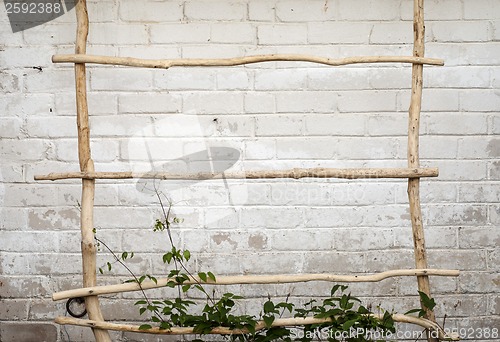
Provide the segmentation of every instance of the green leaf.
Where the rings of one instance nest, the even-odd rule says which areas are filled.
[[[428,295],[423,292],[419,291],[418,290],[420,297],[421,301],[424,307],[430,310],[432,310],[436,305],[434,299],[428,297]]]
[[[104,274],[103,270],[101,269],[103,268],[99,268],[99,270],[100,274]]]
[[[145,307],[142,307],[142,309],[141,307],[139,311],[140,313],[141,316],[147,309]]]
[[[148,324],[141,324],[143,325],[139,326],[139,330],[148,330],[152,328],[152,326]]]
[[[201,334],[205,334],[211,331],[212,329],[212,327],[210,323],[208,322],[202,322],[194,327],[193,331],[196,333]]]
[[[109,262],[107,262],[108,271],[111,271],[112,267],[111,263]]]
[[[169,252],[163,255],[163,262],[166,263],[170,264],[171,261],[173,257],[173,253],[171,252]]]
[[[140,300],[134,303],[136,304],[133,305],[143,305],[147,304],[147,301],[145,300]]]
[[[353,297],[349,295],[350,299],[351,300],[355,301],[359,303],[361,303],[361,300],[355,297]]]
[[[355,324],[359,321],[360,317],[356,317],[355,319],[349,320],[342,325],[342,329],[345,331],[347,331]]]
[[[171,328],[171,326],[168,322],[163,321],[163,323],[162,321],[159,328],[161,329],[159,330],[166,330]]]
[[[207,274],[203,272],[199,272],[198,275],[200,279],[204,282],[208,281],[207,280]]]
[[[189,260],[191,256],[190,251],[188,250],[184,250],[183,255],[186,261],[190,261]]]
[[[123,252],[121,256],[122,260],[126,260],[128,256],[128,253],[127,252]]]
[[[214,274],[213,273],[209,271],[207,274],[210,279],[214,282],[216,282],[216,278]]]
[[[358,309],[358,313],[363,314],[368,314],[371,312],[363,306],[361,305]]]
[[[168,275],[169,278],[174,277],[178,275],[180,271],[176,269],[175,270],[171,270]]]
[[[184,219],[176,217],[174,217],[172,221],[173,223],[178,224],[183,222],[184,220]]]
[[[292,313],[294,305],[295,304],[290,303],[286,303],[285,307],[287,308],[290,313]]]
[[[340,300],[340,303],[339,304],[342,309],[346,309],[348,304],[348,297],[345,295],[343,295]]]
[[[413,309],[411,310],[410,310],[404,313],[404,315],[408,315],[413,313],[417,313],[423,310],[419,309]]]
[[[191,285],[187,284],[188,285],[183,285],[182,287],[182,291],[185,292],[186,292],[190,289]]]
[[[274,316],[264,316],[263,319],[265,324],[267,328],[270,328],[271,327],[273,322],[274,322],[275,318]]]
[[[330,318],[339,315],[343,312],[342,310],[338,308],[334,308],[326,311],[319,314],[314,315],[315,318]]]
[[[269,313],[273,312],[275,307],[273,302],[269,300],[265,302],[264,307],[264,313]]]
[[[153,231],[163,231],[165,229],[165,225],[164,224],[161,220],[157,219],[155,223],[155,225],[153,229]]]
[[[338,285],[334,285],[331,290],[331,296],[333,296],[337,291],[340,287],[340,285],[336,284]]]
[[[420,297],[423,302],[427,301],[431,300],[430,299],[427,294],[421,291],[418,291]]]

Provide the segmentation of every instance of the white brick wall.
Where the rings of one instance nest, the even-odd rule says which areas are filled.
[[[361,65],[333,68],[303,63],[270,63],[227,68],[173,68],[169,70],[146,70],[89,66],[88,83],[93,155],[99,171],[168,169],[209,171],[211,167],[243,170],[305,166],[360,167],[398,167],[406,165],[406,134],[411,68],[403,65]],[[426,56],[445,59],[445,67],[425,67],[421,149],[422,165],[440,167],[440,178],[422,181],[421,192],[430,266],[461,269],[464,273],[457,279],[431,278],[439,306],[436,314],[447,315],[447,327],[500,327],[499,283],[500,245],[500,73],[500,7],[497,0],[426,0]],[[34,174],[77,170],[76,131],[73,71],[69,65],[53,65],[49,60],[53,53],[72,53],[75,29],[74,11],[51,22],[13,35],[4,11],[0,11],[0,157],[0,340],[20,342],[11,335],[18,323],[67,342],[66,331],[51,322],[56,315],[64,315],[64,303],[52,303],[50,293],[80,286],[79,219],[80,184],[76,181],[46,183],[33,182]],[[413,265],[411,232],[405,181],[280,180],[161,183],[161,188],[175,199],[174,213],[186,220],[174,230],[174,238],[193,252],[196,269],[211,269],[215,274],[319,272],[372,272]],[[306,53],[335,58],[356,55],[404,55],[412,53],[412,0],[217,0],[185,0],[165,1],[93,0],[88,3],[91,24],[88,49],[91,53],[150,58],[228,57],[266,53]],[[150,228],[159,211],[154,195],[144,188],[145,182],[122,181],[117,185],[107,181],[97,184],[95,218],[99,235],[117,250],[134,250],[140,254],[132,268],[161,274],[161,246]],[[415,279],[404,278],[368,285],[352,285],[353,292],[370,302],[388,304],[402,311],[413,305],[405,296],[416,294]],[[126,320],[137,319],[133,293],[105,300],[104,312],[107,319]],[[325,283],[306,286],[259,287],[237,288],[249,297],[288,293],[300,297],[327,289]],[[91,341],[90,330],[70,327],[66,330],[72,341]],[[155,338],[114,333],[116,341],[160,341]],[[127,275],[116,266],[116,277],[107,274],[102,283],[120,282]],[[207,163],[204,151],[211,147],[220,163]],[[100,252],[100,264],[110,259]]]

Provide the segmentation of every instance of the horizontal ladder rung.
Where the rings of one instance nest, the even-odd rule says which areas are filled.
[[[404,269],[402,270],[392,270],[370,275],[346,275],[324,274],[270,275],[250,275],[228,276],[220,276],[216,278],[216,282],[210,280],[204,281],[197,277],[182,283],[185,284],[196,284],[198,283],[216,285],[253,284],[270,284],[293,283],[317,281],[338,282],[378,282],[391,277],[410,276],[429,276],[427,275],[455,277],[459,275],[459,270],[433,269]],[[70,290],[54,293],[52,297],[54,301],[72,298],[99,295],[138,291],[164,287],[174,279],[170,278],[157,279],[157,282],[145,281],[141,284],[135,283],[128,283],[112,285],[99,286]]]
[[[293,168],[295,169],[281,170],[237,171],[218,173],[205,172],[195,173],[148,172],[146,173],[128,172],[80,172],[52,173],[45,175],[37,175],[33,178],[38,181],[45,180],[82,179],[151,179],[174,180],[199,180],[222,179],[264,179],[287,178],[297,179],[304,178],[341,178],[350,179],[373,178],[406,178],[437,177],[439,173],[438,168],[374,168],[348,169],[326,168]]]
[[[72,325],[118,331],[122,331],[163,335],[183,335],[196,334],[193,327],[173,327],[169,329],[162,329],[155,327],[148,329],[140,329],[138,325],[121,324],[108,322],[67,317],[57,317],[55,320],[56,323],[64,325]],[[458,338],[450,336],[437,324],[429,320],[401,314],[393,314],[392,317],[395,322],[414,324],[437,333],[440,340],[459,340]],[[288,327],[327,323],[331,321],[329,318],[302,317],[298,318],[276,318],[270,326],[277,327]],[[233,329],[225,327],[215,327],[207,334],[232,335],[250,333],[245,329]],[[265,321],[258,321],[255,327],[256,332],[267,327]],[[372,314],[372,316],[382,320],[384,314]]]
[[[442,66],[445,62],[441,59],[407,56],[365,56],[341,58],[336,59],[306,55],[292,54],[278,54],[260,55],[232,58],[210,59],[165,59],[161,60],[145,59],[126,57],[101,56],[81,54],[69,54],[65,55],[54,55],[51,60],[55,63],[76,63],[81,64],[85,63],[122,66],[167,69],[171,67],[206,67],[235,66],[256,63],[281,61],[308,62],[332,66],[339,66],[352,64],[369,63],[399,63],[422,64]]]

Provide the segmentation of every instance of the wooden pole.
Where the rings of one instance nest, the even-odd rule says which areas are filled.
[[[420,118],[423,83],[423,65],[414,64],[412,67],[412,89],[409,113],[408,152],[408,167],[418,168],[420,164],[419,159],[419,138]],[[420,180],[417,178],[408,179],[408,194],[414,244],[415,263],[417,268],[428,268],[426,252],[420,200]],[[416,57],[423,57],[425,52],[424,0],[414,0],[414,20],[413,24],[414,32],[414,46],[413,55]],[[418,290],[424,293],[431,297],[429,278],[427,275],[417,276]],[[425,318],[435,322],[435,314],[421,303],[422,308],[426,311]],[[428,331],[426,339],[430,342],[437,342],[439,340],[431,336]]]
[[[82,255],[83,281],[84,286],[96,286],[97,282],[96,275],[96,248],[94,243],[93,222],[93,216],[95,188],[95,180],[89,179],[82,179],[81,223],[81,235],[82,239],[81,243]],[[91,157],[89,124],[86,82],[86,69],[85,64],[76,63],[75,66],[76,98],[78,135],[78,151],[80,168],[82,172],[94,172],[94,165]],[[75,52],[78,54],[85,54],[89,25],[86,0],[78,0],[76,4],[77,26],[77,34]],[[100,321],[104,321],[99,304],[98,296],[90,296],[85,298],[85,304],[88,315],[91,320]],[[94,335],[97,342],[111,342],[109,334],[107,330],[97,328],[93,328]]]
[[[378,63],[409,63],[424,64],[440,66],[444,65],[443,59],[427,58],[423,58],[411,56],[361,56],[336,59],[331,58],[294,54],[282,54],[260,55],[230,58],[212,59],[167,59],[161,60],[145,59],[125,57],[102,56],[79,54],[71,54],[69,55],[54,55],[51,60],[55,63],[89,63],[107,65],[114,65],[135,67],[167,69],[171,67],[203,67],[226,66],[233,66],[264,62],[281,61],[306,62],[316,63],[331,66],[337,66],[353,64]]]
[[[353,169],[317,168],[297,168],[286,170],[262,170],[238,171],[218,173],[181,173],[159,172],[142,173],[126,172],[83,172],[51,173],[47,175],[36,175],[34,180],[45,180],[82,179],[130,179],[134,178],[151,179],[176,180],[198,180],[221,179],[262,179],[285,178],[299,179],[302,178],[336,178],[351,179],[374,178],[407,178],[430,177],[437,177],[439,172],[437,168],[375,168]]]
[[[191,279],[182,284],[199,284],[224,285],[247,284],[277,284],[319,281],[336,282],[378,282],[393,277],[427,275],[454,277],[459,276],[459,270],[421,269],[410,269],[406,270],[392,270],[369,275],[345,275],[327,274],[267,275],[219,276],[215,282],[210,280],[204,281],[197,277]],[[137,291],[159,288],[166,286],[170,282],[175,280],[171,278],[163,278],[156,281],[143,281],[140,286],[138,283],[125,283],[121,284],[100,286],[70,290],[54,293],[52,297],[54,301],[77,297],[81,297]]]
[[[57,317],[56,322],[60,324],[76,325],[80,326],[95,327],[117,331],[122,331],[153,334],[160,335],[181,335],[196,334],[193,328],[187,327],[173,327],[169,329],[152,328],[145,330],[141,330],[137,325],[120,324],[72,318],[70,317]],[[440,326],[430,320],[399,314],[393,314],[392,317],[395,322],[405,323],[418,325],[435,333],[441,340],[458,341],[457,337],[448,335]],[[287,327],[327,323],[331,321],[329,318],[323,318],[305,317],[303,318],[278,318],[272,324],[273,327]],[[231,335],[235,335],[248,333],[247,329],[233,329],[225,327],[215,327],[208,334]],[[258,321],[254,330],[258,331],[263,329],[267,326],[264,321]],[[381,319],[383,315],[372,314],[372,316]]]

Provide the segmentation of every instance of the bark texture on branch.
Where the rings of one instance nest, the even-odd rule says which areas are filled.
[[[378,282],[391,277],[429,275],[439,276],[456,277],[460,274],[458,270],[431,269],[409,269],[407,270],[392,270],[370,275],[347,275],[325,274],[309,274],[287,275],[253,275],[231,276],[223,276],[217,277],[216,282],[210,281],[203,281],[197,277],[189,281],[182,284],[195,284],[199,283],[217,285],[252,284],[270,284],[293,283],[317,281],[338,282]],[[94,295],[112,294],[152,289],[164,287],[174,279],[168,278],[157,279],[157,282],[149,281],[145,281],[140,285],[137,283],[128,283],[77,289],[70,290],[54,293],[52,297],[54,301],[77,297],[84,297]]]
[[[82,179],[81,224],[81,242],[83,277],[83,282],[84,286],[96,286],[97,282],[96,277],[96,248],[94,243],[93,222],[94,197],[95,193],[95,180],[87,179]],[[75,77],[77,117],[78,139],[78,152],[80,168],[82,172],[94,172],[94,165],[91,156],[89,122],[86,82],[87,82],[85,64],[78,64],[74,64]],[[77,34],[75,52],[78,54],[85,54],[89,27],[89,23],[86,2],[86,0],[77,0],[75,9],[77,17]],[[97,321],[104,321],[97,296],[90,296],[85,298],[85,305],[90,319]],[[93,328],[94,336],[97,342],[111,342],[110,336],[107,330],[103,330],[98,328]]]
[[[156,328],[141,330],[138,325],[119,324],[81,319],[77,319],[69,317],[57,317],[55,321],[59,324],[68,325],[74,325],[90,327],[97,327],[110,330],[143,333],[162,335],[181,335],[196,334],[191,327],[173,327],[169,330]],[[458,341],[459,339],[448,335],[435,323],[426,319],[419,318],[400,314],[395,314],[391,316],[397,322],[413,324],[417,325],[436,333],[441,340]],[[278,318],[272,324],[273,327],[288,327],[327,323],[331,321],[329,318],[320,318],[306,317],[304,318]],[[232,329],[224,327],[216,327],[208,334],[229,335],[245,334],[249,331],[242,329]],[[256,331],[263,330],[266,326],[263,321],[259,321],[256,326]],[[382,318],[382,315],[378,315],[374,314],[373,317]]]
[[[174,59],[156,60],[125,57],[102,56],[79,54],[70,54],[68,55],[54,55],[51,60],[55,63],[88,63],[106,65],[167,69],[173,67],[206,67],[229,66],[235,66],[256,63],[281,61],[308,62],[332,66],[339,66],[352,64],[381,63],[399,63],[424,64],[440,66],[444,65],[444,61],[440,59],[430,58],[423,58],[412,56],[367,56],[351,57],[336,59],[306,55],[290,54],[282,54],[260,55],[242,57],[215,59]]]
[[[412,67],[412,88],[409,112],[408,139],[408,167],[418,168],[420,166],[419,157],[419,141],[420,119],[423,84],[423,65],[414,64]],[[428,266],[425,243],[424,230],[422,222],[422,216],[420,200],[420,179],[408,179],[408,194],[413,237],[415,262],[416,268],[427,268]],[[424,0],[414,0],[414,17],[413,21],[414,35],[414,43],[413,56],[419,58],[423,58],[425,51]],[[418,290],[424,293],[431,297],[429,278],[427,275],[417,276]],[[425,318],[435,322],[435,314],[421,303],[422,308],[426,311]],[[427,338],[428,342],[437,342],[438,340],[427,333]]]
[[[179,180],[198,180],[221,179],[261,179],[284,178],[300,179],[301,178],[339,178],[350,179],[373,178],[407,178],[434,177],[438,176],[439,172],[437,168],[371,168],[349,169],[323,168],[294,168],[296,169],[280,170],[234,171],[219,173],[194,173],[192,174],[186,173],[152,172],[146,173],[122,172],[80,172],[52,173],[45,175],[36,175],[34,180],[52,180],[75,179],[131,179],[135,178],[150,179]]]

